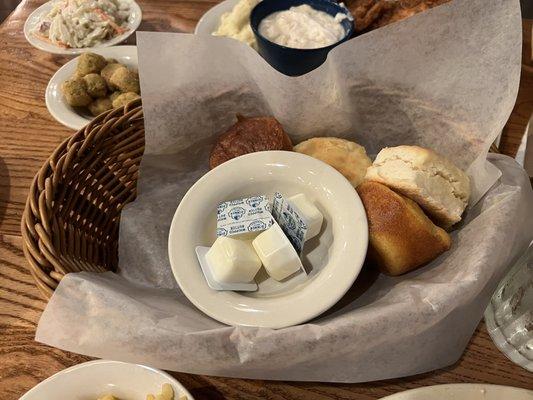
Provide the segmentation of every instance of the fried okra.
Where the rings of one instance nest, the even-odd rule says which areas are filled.
[[[61,87],[63,93],[67,102],[70,106],[79,107],[88,106],[92,101],[91,97],[87,91],[87,87],[84,80],[80,78],[73,78],[64,82]]]
[[[123,67],[115,70],[111,76],[110,79],[112,86],[117,88],[124,93],[129,92],[133,92],[139,94],[140,92],[139,82],[139,78],[137,73],[125,67]]]
[[[76,72],[77,76],[83,77],[84,76],[91,73],[98,73],[106,66],[106,62],[105,58],[97,54],[87,52],[80,55],[77,66]]]
[[[118,63],[112,63],[108,64],[102,69],[100,73],[106,82],[110,90],[112,90],[116,88],[111,84],[110,79],[113,74],[117,69],[124,68],[124,66]]]
[[[96,116],[108,110],[113,108],[111,100],[108,98],[98,98],[88,105],[89,111],[90,111],[92,115]]]
[[[83,77],[87,87],[87,91],[90,96],[94,98],[98,98],[105,97],[107,93],[107,85],[104,79],[100,75],[95,73],[91,73]]]
[[[140,97],[137,93],[131,92],[126,92],[128,93],[122,93],[112,101],[113,108],[124,106],[133,100],[138,98]]]

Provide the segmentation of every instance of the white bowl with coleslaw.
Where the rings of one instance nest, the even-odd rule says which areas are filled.
[[[127,39],[140,25],[142,18],[142,10],[134,0],[54,0],[44,4],[31,13],[24,25],[24,34],[29,43],[41,50],[56,54],[75,55],[95,48],[106,47],[118,44]],[[53,17],[49,14],[53,12],[57,13]]]

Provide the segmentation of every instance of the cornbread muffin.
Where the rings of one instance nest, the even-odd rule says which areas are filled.
[[[451,239],[447,232],[433,223],[416,203],[408,198],[396,193],[386,186],[376,182],[365,181],[358,186],[357,190],[365,208],[369,226],[369,246],[368,255],[383,273],[394,276],[403,274],[413,270],[431,261],[451,247]]]

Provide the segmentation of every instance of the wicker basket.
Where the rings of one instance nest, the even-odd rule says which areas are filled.
[[[61,279],[69,272],[88,271],[102,272],[115,269],[118,261],[118,232],[120,213],[124,205],[135,198],[138,167],[144,150],[144,122],[141,104],[138,99],[125,107],[113,110],[102,114],[59,146],[38,172],[31,185],[21,224],[24,253],[31,267],[31,272],[40,290],[46,298],[50,297]],[[492,146],[490,151],[497,152],[497,146]]]
[[[87,271],[99,272],[116,269],[118,258],[118,232],[120,213],[124,205],[135,198],[138,167],[144,150],[144,122],[140,99],[124,107],[105,112],[60,145],[40,169],[32,182],[21,223],[24,253],[31,267],[31,272],[41,292],[49,298],[64,275],[70,272]]]

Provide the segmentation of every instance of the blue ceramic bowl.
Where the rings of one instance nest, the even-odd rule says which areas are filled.
[[[258,52],[267,62],[277,70],[289,76],[295,76],[304,74],[318,67],[326,60],[328,52],[337,45],[351,38],[354,31],[354,24],[353,19],[348,10],[331,0],[263,0],[252,10],[250,20],[251,27],[258,43]],[[275,12],[287,10],[294,6],[297,6],[306,4],[317,10],[322,11],[334,16],[338,13],[346,14],[349,18],[341,21],[345,34],[344,38],[336,43],[325,47],[313,49],[297,49],[279,45],[268,40],[259,33],[259,25],[262,20],[269,15]]]

